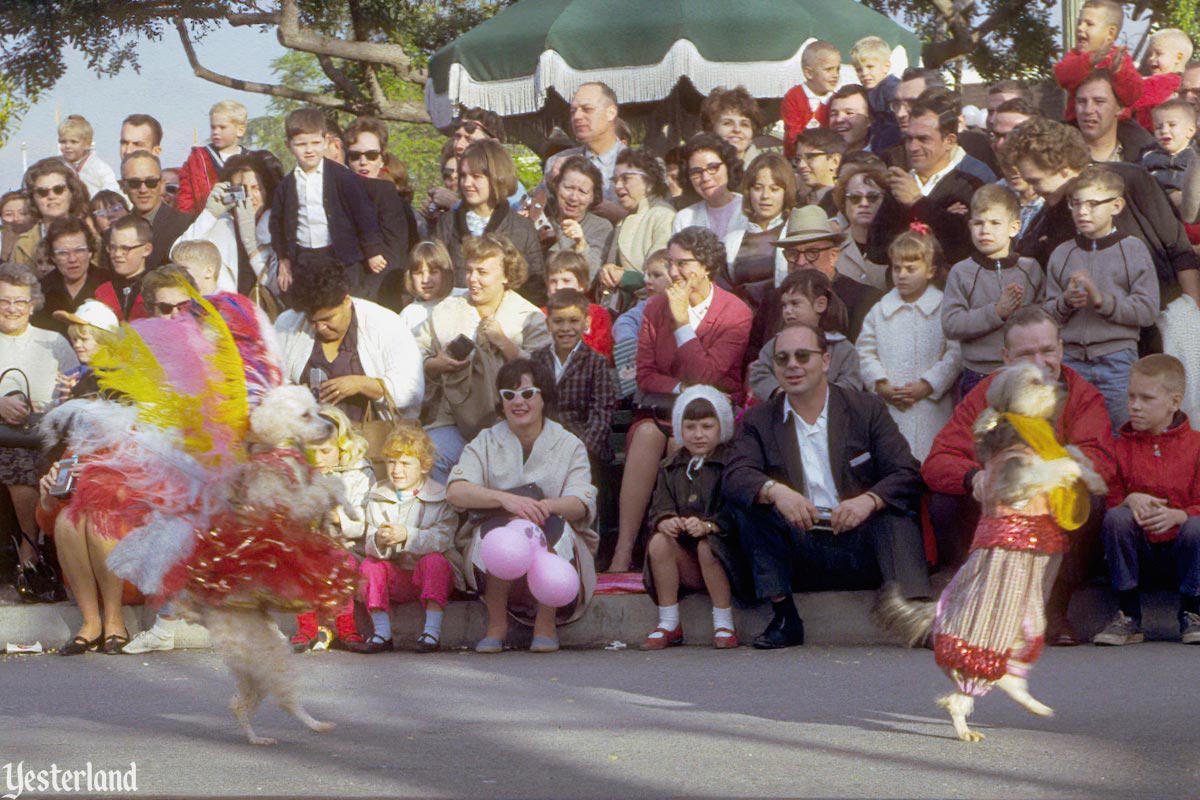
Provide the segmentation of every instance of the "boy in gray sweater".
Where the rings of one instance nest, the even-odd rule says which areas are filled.
[[[1127,401],[1130,370],[1136,360],[1140,329],[1154,324],[1159,312],[1160,295],[1157,276],[1150,251],[1141,240],[1116,231],[1113,219],[1125,208],[1123,177],[1104,165],[1092,164],[1075,177],[1065,191],[1078,235],[1056,247],[1048,261],[1045,308],[1060,324],[1064,351],[1063,363],[1075,370],[1102,393],[1115,431],[1128,419]]]
[[[1020,307],[1042,302],[1044,290],[1044,273],[1036,260],[1012,254],[1012,241],[1021,228],[1019,199],[1011,189],[995,184],[984,184],[972,196],[969,223],[975,254],[953,266],[947,279],[942,306],[942,327],[945,338],[961,342],[963,369],[959,385],[959,400],[1003,363],[1002,352],[1005,320]]]

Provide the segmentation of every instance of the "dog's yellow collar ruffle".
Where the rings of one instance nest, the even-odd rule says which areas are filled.
[[[1045,461],[1072,457],[1058,441],[1051,425],[1046,419],[1005,412],[1002,416],[1013,427],[1025,442]],[[1090,513],[1090,496],[1077,480],[1071,487],[1056,487],[1050,490],[1049,496],[1052,512],[1059,525],[1065,530],[1076,530],[1085,523]]]

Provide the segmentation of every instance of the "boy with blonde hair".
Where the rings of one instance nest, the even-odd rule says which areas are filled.
[[[1143,78],[1143,95],[1133,106],[1134,118],[1151,133],[1155,132],[1152,116],[1152,110],[1176,95],[1181,85],[1183,72],[1193,53],[1193,44],[1189,36],[1178,28],[1161,29],[1149,38],[1149,49],[1145,59],[1150,74]]]
[[[120,193],[120,187],[113,169],[95,154],[93,143],[94,131],[87,119],[80,115],[73,114],[66,117],[58,128],[58,141],[60,153],[65,161],[73,168],[87,188],[89,197],[104,189]]]
[[[173,247],[170,255],[173,262],[186,270],[192,277],[200,294],[206,297],[217,293],[220,274],[223,266],[219,249],[210,241],[197,239],[178,242]]]
[[[836,46],[827,41],[817,40],[808,44],[801,55],[801,65],[804,81],[787,92],[782,100],[781,113],[784,124],[784,155],[790,160],[795,156],[795,138],[806,129],[827,126],[829,121],[829,108],[834,90],[838,88],[841,63],[841,54]]]
[[[1192,141],[1197,131],[1197,117],[1195,109],[1188,101],[1176,97],[1172,97],[1150,111],[1153,122],[1152,132],[1155,136],[1156,146],[1142,154],[1142,166],[1154,177],[1167,193],[1176,209],[1180,207],[1185,173],[1197,153]]]
[[[1118,118],[1129,119],[1130,109],[1143,95],[1143,81],[1125,47],[1115,45],[1124,22],[1124,12],[1120,3],[1113,0],[1085,0],[1076,20],[1076,46],[1054,65],[1055,81],[1068,92],[1064,116],[1065,121],[1075,120],[1075,92],[1089,74],[1098,69],[1105,69],[1112,73],[1114,94],[1123,108]]]
[[[224,100],[215,104],[210,110],[210,145],[193,147],[179,174],[179,191],[176,206],[178,210],[188,214],[193,214],[203,210],[207,198],[213,187],[218,181],[227,158],[246,151],[241,145],[241,138],[245,135],[249,111],[241,104],[232,100]]]
[[[891,73],[891,48],[886,41],[877,36],[867,36],[857,41],[850,53],[851,62],[858,76],[860,84],[867,90],[871,121],[869,139],[871,152],[882,153],[901,141],[901,131],[891,104],[896,96],[901,79]]]
[[[1129,422],[1122,427],[1114,446],[1117,474],[1110,482],[1102,533],[1112,587],[1118,597],[1118,611],[1106,628],[1093,638],[1094,644],[1116,646],[1145,641],[1141,626],[1141,588],[1153,578],[1179,585],[1179,627],[1184,644],[1200,644],[1200,432],[1194,431],[1180,409],[1187,378],[1182,362],[1169,355],[1158,354],[1145,357],[1132,364],[1128,396]]]

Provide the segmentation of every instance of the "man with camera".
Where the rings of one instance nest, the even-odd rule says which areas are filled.
[[[755,648],[773,649],[803,644],[804,630],[791,591],[873,589],[883,581],[897,581],[906,598],[928,597],[932,594],[917,515],[922,486],[918,463],[879,397],[828,384],[830,354],[824,333],[799,323],[784,328],[775,338],[774,372],[782,389],[775,397],[746,411],[723,477],[724,494],[738,517],[738,532],[751,564],[757,597],[772,602],[773,619],[754,643]]]

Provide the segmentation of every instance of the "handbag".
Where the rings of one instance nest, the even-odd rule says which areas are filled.
[[[31,412],[21,423],[14,425],[0,422],[0,447],[40,450],[44,447],[39,427],[43,412]],[[10,373],[14,372],[25,380],[25,393],[15,392],[11,394],[20,394],[29,404],[30,390],[30,383],[27,375],[20,369],[16,367],[11,367],[0,372],[0,383]]]
[[[498,418],[496,407],[497,399],[495,394],[496,378],[503,360],[486,342],[478,342],[470,357],[470,368],[441,376],[442,390],[455,425],[465,440],[470,441],[482,430],[494,424]],[[440,354],[444,349],[431,325],[433,348]]]
[[[400,415],[384,383],[380,379],[379,384],[383,390],[383,396],[380,401],[368,403],[363,421],[353,425],[366,440],[368,445],[366,456],[371,463],[377,477],[382,478],[385,474],[383,449],[387,439]],[[377,418],[376,402],[382,402],[386,408],[389,415],[389,419]]]
[[[15,586],[21,602],[26,604],[41,603],[52,603],[66,600],[66,592],[57,568],[46,559],[42,550],[26,532],[20,530],[19,535],[12,535],[14,547],[19,554],[21,538],[35,550],[36,559],[28,565],[21,564],[17,566]]]

